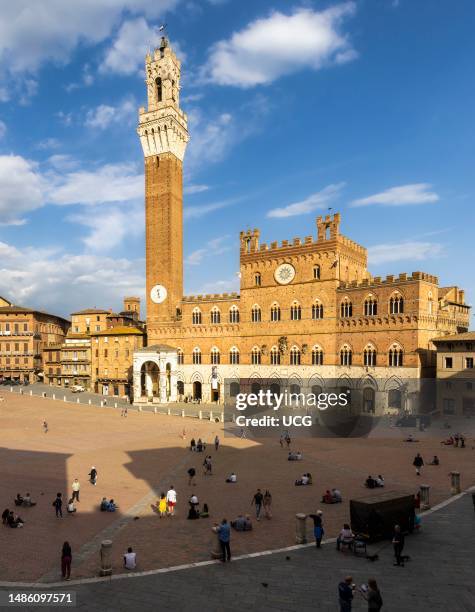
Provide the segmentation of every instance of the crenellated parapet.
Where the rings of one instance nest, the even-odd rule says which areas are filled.
[[[238,300],[240,296],[237,292],[230,292],[232,293],[210,294],[204,294],[184,296],[183,295],[182,302],[187,303],[199,303],[221,301],[234,301]]]
[[[355,280],[347,282],[340,282],[338,290],[342,290],[364,288],[375,288],[390,285],[397,285],[402,283],[420,281],[424,281],[438,286],[438,277],[424,272],[417,271],[410,274],[406,273],[401,273],[397,276],[393,275],[388,275],[383,278],[378,276],[361,280],[359,281]]]

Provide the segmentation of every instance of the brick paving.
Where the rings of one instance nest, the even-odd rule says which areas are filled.
[[[234,534],[233,547],[236,555],[283,547],[294,544],[294,513],[316,511],[322,491],[332,486],[341,488],[345,501],[342,505],[323,506],[327,536],[334,536],[348,518],[348,499],[366,494],[362,484],[368,473],[384,473],[388,488],[400,492],[415,492],[421,482],[431,485],[431,502],[436,503],[449,495],[449,470],[461,471],[463,488],[475,483],[474,451],[472,439],[465,450],[439,446],[446,433],[435,429],[420,435],[421,441],[418,445],[401,442],[401,432],[381,424],[370,439],[300,439],[293,444],[304,452],[304,462],[288,462],[277,440],[243,440],[233,437],[222,437],[222,446],[216,454],[213,448],[214,476],[204,477],[201,471],[202,456],[186,449],[191,437],[213,440],[221,425],[216,423],[143,413],[132,413],[124,420],[118,411],[4,393],[5,401],[0,404],[2,487],[0,491],[0,506],[9,508],[16,493],[29,491],[38,501],[38,507],[20,510],[26,524],[23,530],[3,529],[0,575],[3,580],[20,581],[40,580],[53,581],[58,578],[58,553],[64,540],[70,540],[74,554],[73,577],[79,578],[97,575],[99,542],[106,537],[113,537],[113,571],[120,572],[122,552],[131,544],[138,551],[141,570],[208,560],[212,543],[211,524],[225,516],[231,519],[239,513],[252,513],[251,498],[257,486],[270,489],[273,495],[273,520],[256,523],[253,532]],[[75,475],[79,477],[82,485],[77,515],[56,520],[51,504],[57,490],[66,494]],[[197,469],[197,493],[201,501],[210,504],[210,520],[186,521],[187,499],[192,490],[187,483],[186,469],[192,465]],[[177,517],[161,520],[148,508],[151,500],[173,483],[178,492]],[[442,462],[440,467],[426,467],[421,478],[416,477],[411,461],[417,449],[427,459],[437,452]],[[119,512],[112,514],[98,512],[97,506],[102,496],[114,497],[119,504]],[[314,477],[313,487],[294,487],[293,482],[303,471],[310,471]],[[87,474],[92,464],[100,470],[97,488],[87,482]],[[232,470],[238,474],[238,484],[228,486],[223,480]],[[50,423],[50,432],[44,435],[41,426],[44,417]],[[29,550],[29,555],[18,558],[18,550]],[[186,431],[186,440],[182,439],[183,427]]]

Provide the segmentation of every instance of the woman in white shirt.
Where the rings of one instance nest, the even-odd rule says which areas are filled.
[[[354,540],[354,535],[351,529],[350,525],[345,523],[337,538],[337,550],[339,550],[342,543],[346,545],[351,546]]]

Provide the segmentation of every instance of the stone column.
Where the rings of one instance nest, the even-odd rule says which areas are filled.
[[[459,494],[461,491],[460,476],[460,472],[456,471],[452,471],[451,473],[450,471],[451,481],[451,494],[454,495]]]
[[[101,557],[101,565],[100,576],[108,576],[112,575],[112,540],[104,540],[101,544],[100,559]]]
[[[420,509],[423,510],[428,510],[430,507],[430,500],[429,496],[430,486],[428,485],[420,485]]]
[[[159,393],[160,403],[168,403],[167,394],[167,380],[166,371],[162,369],[160,369],[160,373],[159,378],[160,382],[159,387]]]
[[[141,397],[141,369],[140,362],[134,363],[133,382],[133,392],[134,402],[138,401]]]
[[[177,402],[178,398],[177,391],[177,378],[176,373],[173,369],[171,372],[170,381],[170,401],[173,402]]]
[[[214,533],[212,545],[213,547],[211,553],[211,558],[214,559],[221,559],[222,557],[222,552],[220,543],[218,535],[218,529],[215,525],[212,528],[213,533]]]
[[[307,515],[303,513],[298,513],[295,515],[296,519],[296,544],[303,544],[307,543],[306,522]]]

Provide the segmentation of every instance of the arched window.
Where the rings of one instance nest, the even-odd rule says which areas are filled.
[[[157,102],[161,102],[162,100],[162,82],[160,77],[157,77],[155,81],[156,86]]]
[[[273,346],[271,349],[270,354],[270,361],[271,365],[280,365],[280,353],[277,346]]]
[[[301,320],[301,306],[296,302],[295,301],[292,305],[290,310],[291,320]]]
[[[240,361],[239,358],[240,356],[239,351],[236,347],[232,347],[230,350],[229,358],[230,362],[230,364],[234,365],[238,365]]]
[[[211,324],[219,324],[220,322],[220,311],[217,307],[213,307],[210,314],[211,320]]]
[[[341,302],[340,313],[340,314],[342,318],[347,318],[352,316],[352,302],[347,298],[346,298]]]
[[[301,363],[301,352],[299,348],[295,346],[293,346],[290,351],[290,365],[300,365]]]
[[[183,365],[184,361],[184,357],[183,350],[180,348],[178,348],[177,351],[177,361],[178,365]]]
[[[312,352],[312,365],[323,365],[323,351],[319,345],[313,347]]]
[[[317,280],[319,280],[321,276],[321,271],[320,264],[319,266],[318,264],[313,267],[313,278]]]
[[[323,319],[323,304],[318,300],[316,300],[312,306],[312,319],[315,320]]]
[[[218,348],[217,347],[213,347],[210,354],[211,362],[212,365],[216,365],[220,364],[220,352]]]
[[[351,366],[352,364],[352,350],[348,345],[344,345],[340,350],[340,365],[345,366]]]
[[[365,299],[364,304],[364,315],[367,316],[372,316],[377,315],[377,301],[375,297],[371,295]]]
[[[281,320],[281,310],[278,304],[273,304],[271,308],[271,321],[275,322]]]
[[[230,308],[229,313],[229,322],[232,323],[239,323],[240,318],[239,315],[239,309],[234,305]]]
[[[199,308],[195,307],[192,312],[192,324],[195,325],[200,325],[202,322],[202,314]]]
[[[389,303],[389,313],[392,314],[399,314],[404,312],[404,302],[403,298],[400,294],[396,294],[390,298]]]
[[[192,359],[194,365],[198,365],[201,364],[202,361],[201,356],[201,351],[199,347],[195,347],[193,350]]]
[[[375,367],[376,365],[376,349],[371,345],[367,345],[364,350],[363,353],[363,360],[364,366],[371,367]]]
[[[259,347],[254,347],[251,352],[251,361],[252,365],[260,365],[261,363],[261,351]]]
[[[252,308],[251,313],[251,319],[252,323],[261,322],[261,310],[259,306],[255,304]]]
[[[261,274],[258,272],[257,272],[254,277],[255,286],[260,287],[261,285]]]
[[[427,307],[429,316],[434,314],[434,310],[433,305],[434,304],[433,299],[432,292],[429,292],[428,295],[428,302]]]
[[[388,363],[389,367],[403,367],[403,351],[400,345],[394,343],[390,348],[388,352]]]

